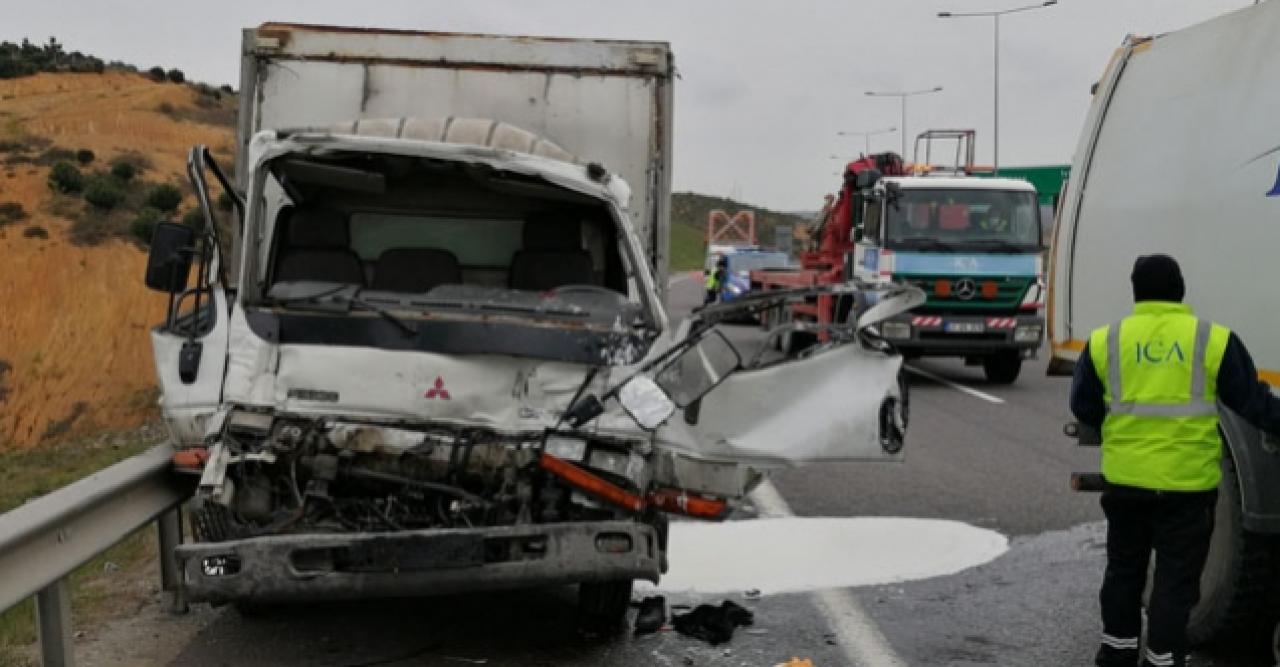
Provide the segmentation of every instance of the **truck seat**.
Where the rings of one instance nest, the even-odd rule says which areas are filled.
[[[295,280],[307,280],[359,284],[364,285],[364,272],[358,256],[349,248],[349,232],[346,219],[341,212],[330,209],[304,208],[283,208],[277,222],[283,226],[283,242],[274,278],[275,282]]]
[[[581,224],[575,217],[551,214],[536,214],[528,217],[523,228],[523,249],[515,253],[510,266],[509,285],[514,289],[543,291],[570,284],[594,284],[593,263],[590,254],[583,247]]]
[[[426,292],[439,285],[462,283],[461,270],[457,257],[451,252],[433,248],[393,248],[382,252],[376,263],[371,288],[377,290],[417,293]]]

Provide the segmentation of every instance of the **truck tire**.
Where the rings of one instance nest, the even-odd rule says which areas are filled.
[[[603,582],[584,582],[579,585],[578,604],[579,625],[586,631],[603,633],[615,630],[621,626],[630,603],[633,581],[629,579]]]
[[[1277,620],[1275,599],[1277,568],[1274,561],[1280,553],[1273,537],[1244,530],[1239,478],[1233,460],[1227,455],[1223,463],[1223,480],[1220,484],[1214,531],[1206,564],[1201,577],[1201,595],[1199,604],[1192,610],[1188,624],[1188,639],[1196,645],[1233,639],[1266,638]]]
[[[1012,384],[1019,376],[1022,364],[1021,356],[1016,352],[1003,352],[983,358],[983,366],[986,378],[990,382],[998,384]]]

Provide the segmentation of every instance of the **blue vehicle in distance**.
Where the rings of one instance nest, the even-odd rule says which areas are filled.
[[[753,285],[750,274],[754,271],[785,270],[792,268],[791,258],[786,252],[749,247],[743,248],[721,249],[717,252],[708,254],[705,271],[714,271],[719,257],[724,257],[728,264],[725,278],[719,289],[718,296],[720,302],[731,302],[746,296],[754,290],[759,289],[759,285]]]

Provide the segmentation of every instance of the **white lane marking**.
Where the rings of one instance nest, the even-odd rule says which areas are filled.
[[[815,593],[817,605],[832,629],[840,639],[839,645],[851,665],[870,667],[905,667],[906,663],[895,653],[884,636],[853,595],[842,589],[827,589]],[[752,502],[762,514],[782,517],[795,516],[789,506],[770,481],[766,479],[751,494]]]
[[[994,404],[1005,404],[1004,400],[1000,398],[963,385],[950,380],[928,371],[923,370],[909,365],[904,365],[905,370],[950,387],[966,394]]]

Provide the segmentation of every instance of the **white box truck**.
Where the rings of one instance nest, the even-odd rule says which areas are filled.
[[[1128,276],[1137,255],[1165,252],[1180,261],[1187,283],[1187,301],[1198,315],[1231,327],[1251,350],[1263,381],[1280,387],[1280,298],[1267,271],[1280,245],[1280,92],[1273,78],[1280,65],[1280,2],[1267,2],[1156,38],[1128,38],[1115,54],[1097,86],[1075,155],[1053,241],[1049,312],[1053,372],[1070,373],[1092,329],[1116,321],[1132,308]],[[1190,619],[1190,635],[1197,643],[1234,632],[1248,634],[1275,621],[1272,597],[1280,580],[1275,537],[1280,531],[1280,450],[1240,418],[1224,408],[1222,421],[1227,453],[1211,555],[1202,579],[1202,600]]]
[[[731,308],[709,308],[675,328],[665,310],[673,64],[667,44],[424,33],[269,24],[244,32],[237,188],[201,146],[192,151],[188,170],[207,216],[203,229],[160,224],[152,242],[146,284],[171,296],[167,321],[152,332],[165,416],[176,448],[175,468],[199,478],[190,509],[196,540],[175,552],[185,592],[192,601],[241,602],[421,594],[530,585],[577,584],[586,620],[616,621],[626,609],[633,579],[656,581],[665,567],[667,512],[721,519],[768,467],[832,460],[899,461],[905,424],[897,355],[874,335],[873,323],[919,303],[919,291],[898,287],[852,328],[804,358],[750,367],[714,326]],[[233,192],[234,219],[215,219],[211,185]]]

